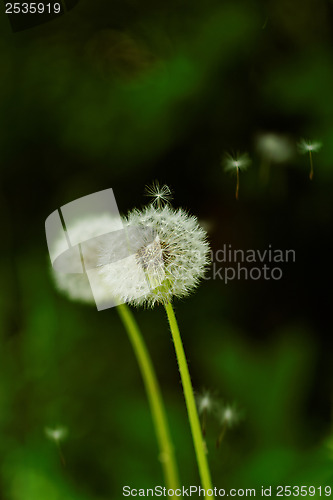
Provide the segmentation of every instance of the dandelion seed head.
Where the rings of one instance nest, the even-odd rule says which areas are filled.
[[[164,304],[168,302],[174,297],[184,297],[191,293],[199,283],[209,263],[209,245],[207,241],[206,233],[199,225],[196,217],[191,216],[181,209],[176,210],[167,205],[157,208],[152,204],[141,210],[134,210],[127,215],[124,227],[128,232],[128,242],[132,254],[131,258],[109,264],[110,260],[109,256],[110,250],[107,245],[103,249],[99,259],[100,273],[106,285],[116,292],[119,300],[137,306],[144,306],[151,307],[159,303]]]
[[[311,152],[318,152],[322,147],[322,143],[319,141],[308,141],[310,140],[301,139],[299,143],[297,145],[298,150],[301,154],[305,154]]]
[[[227,171],[235,172],[238,170],[236,169],[242,170],[246,170],[251,164],[251,160],[247,152],[242,154],[238,153],[234,156],[228,153],[226,153],[223,159],[224,170]]]

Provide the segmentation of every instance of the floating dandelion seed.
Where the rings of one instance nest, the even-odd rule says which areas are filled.
[[[241,417],[240,413],[237,409],[235,405],[231,405],[230,404],[223,406],[220,410],[220,420],[221,424],[225,424],[230,428],[234,426],[234,425],[238,423]]]
[[[220,445],[226,432],[227,428],[231,428],[235,426],[240,420],[242,416],[241,414],[235,405],[226,404],[226,405],[222,404],[218,409],[216,415],[222,427],[216,443],[218,449]]]
[[[45,429],[45,433],[47,437],[48,438],[56,443],[57,448],[59,453],[60,459],[64,467],[66,463],[61,447],[60,442],[64,440],[67,437],[68,433],[68,429],[64,427],[58,427],[52,428],[46,427]]]
[[[299,153],[304,154],[309,153],[310,163],[310,170],[309,177],[311,181],[313,178],[314,171],[313,166],[313,162],[312,153],[314,152],[318,152],[322,147],[322,143],[318,141],[314,142],[311,142],[307,140],[303,139],[301,139],[299,143],[297,145]]]
[[[198,409],[199,414],[201,414],[205,411],[211,411],[214,409],[215,403],[210,391],[206,390],[204,390],[198,394],[197,393],[196,398]]]
[[[239,193],[239,171],[245,171],[249,167],[251,163],[251,159],[249,157],[247,153],[242,154],[238,153],[234,157],[226,152],[223,162],[225,171],[235,172],[237,176],[236,189],[235,197],[238,201]]]
[[[160,208],[161,208],[172,200],[172,192],[167,185],[160,186],[158,181],[154,181],[151,186],[146,186],[145,191],[145,196],[152,198],[152,204]]]
[[[207,415],[210,413],[214,413],[216,409],[217,403],[215,397],[213,397],[210,391],[204,389],[196,395],[196,401],[199,415],[201,415],[202,430],[204,436],[206,432]]]
[[[45,429],[45,433],[47,437],[51,440],[57,441],[61,441],[65,439],[67,437],[68,433],[68,432],[67,428],[63,427],[59,427],[53,428],[46,427]]]

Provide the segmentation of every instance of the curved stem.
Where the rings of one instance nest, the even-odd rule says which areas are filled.
[[[175,347],[176,354],[179,367],[187,409],[194,445],[199,471],[202,485],[205,490],[212,489],[211,479],[201,429],[200,423],[197,411],[192,385],[187,363],[183,346],[177,322],[171,303],[167,303],[165,307]]]
[[[159,458],[162,466],[166,484],[168,488],[176,489],[179,488],[179,483],[177,467],[173,448],[163,402],[158,382],[154,370],[152,362],[142,336],[129,307],[125,303],[116,307],[116,308],[127,332],[135,353],[139,366],[145,387],[151,411],[157,439],[160,453]]]

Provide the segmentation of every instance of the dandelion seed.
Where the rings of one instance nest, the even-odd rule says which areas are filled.
[[[196,400],[199,414],[201,414],[205,411],[213,411],[213,410],[215,406],[215,402],[209,390],[203,390],[203,391],[197,394],[196,396]]]
[[[146,186],[145,191],[145,196],[152,198],[152,204],[158,208],[162,208],[166,204],[170,203],[172,199],[172,192],[167,185],[160,186],[158,181],[154,181],[151,186]]]
[[[243,154],[237,153],[235,157],[227,153],[226,152],[223,162],[225,171],[235,172],[237,177],[235,198],[238,200],[239,194],[239,172],[244,171],[251,165],[251,160],[246,152]]]
[[[298,144],[299,153],[304,154],[308,152],[318,152],[322,147],[322,143],[317,141],[318,142],[311,142],[304,139],[303,140],[302,138]]]
[[[63,440],[67,437],[68,433],[68,429],[64,427],[60,427],[52,428],[46,427],[45,429],[45,433],[47,437],[51,440],[58,442]]]
[[[235,405],[226,404],[226,405],[222,404],[217,411],[216,415],[222,427],[216,443],[217,449],[220,446],[225,434],[227,429],[235,426],[239,422],[241,418],[241,414]]]
[[[212,395],[209,390],[203,390],[196,395],[196,402],[198,410],[199,415],[201,415],[202,430],[204,436],[206,433],[207,415],[210,413],[214,413],[217,403],[215,399]]]
[[[46,427],[45,429],[45,433],[48,438],[53,441],[54,441],[57,447],[60,459],[65,468],[66,464],[65,458],[62,451],[60,443],[62,441],[66,438],[68,433],[68,429],[65,427],[58,427],[52,428]]]
[[[223,406],[220,410],[220,420],[221,424],[225,424],[230,428],[232,427],[240,421],[241,415],[239,411],[237,409],[235,405],[231,405],[230,404]]]
[[[322,143],[318,141],[314,142],[311,142],[307,140],[303,139],[302,138],[298,144],[297,143],[298,150],[300,154],[305,154],[309,153],[310,163],[310,170],[309,177],[311,181],[313,178],[314,171],[313,166],[313,162],[312,153],[314,152],[318,152],[322,147]]]

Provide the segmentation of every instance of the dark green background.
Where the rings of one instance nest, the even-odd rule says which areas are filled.
[[[236,401],[245,417],[238,427],[227,432],[220,451],[214,448],[219,426],[212,420],[208,422],[207,443],[214,486],[242,488],[295,484],[332,485],[333,455],[331,411],[332,387],[332,318],[331,269],[332,249],[333,113],[332,2],[320,0],[238,1],[98,1],[81,0],[73,10],[55,21],[14,34],[4,13],[0,14],[0,191],[1,247],[0,454],[0,498],[7,500],[120,499],[122,486],[149,487],[163,483],[149,407],[133,352],[115,310],[101,312],[69,301],[57,293],[51,281],[44,228],[45,218],[62,204],[112,186],[121,212],[143,205],[145,185],[156,179],[174,189],[174,202],[211,223],[210,239],[214,252],[225,244],[244,249],[296,249],[296,263],[285,264],[281,281],[205,281],[192,297],[174,302],[195,388],[209,387],[227,401]],[[173,347],[163,307],[149,311],[137,310],[135,314],[153,358],[164,395],[183,485],[198,484],[199,480]],[[308,181],[309,157],[296,154],[286,165],[272,165],[269,183],[264,187],[259,183],[260,158],[254,149],[254,138],[260,130],[287,133],[295,145],[301,137],[323,141],[323,149],[314,156],[315,179]],[[253,166],[241,175],[240,201],[234,201],[235,179],[224,173],[220,163],[224,151],[249,151]],[[60,424],[70,431],[62,447],[68,466],[63,470],[54,444],[46,439],[43,427]]]

